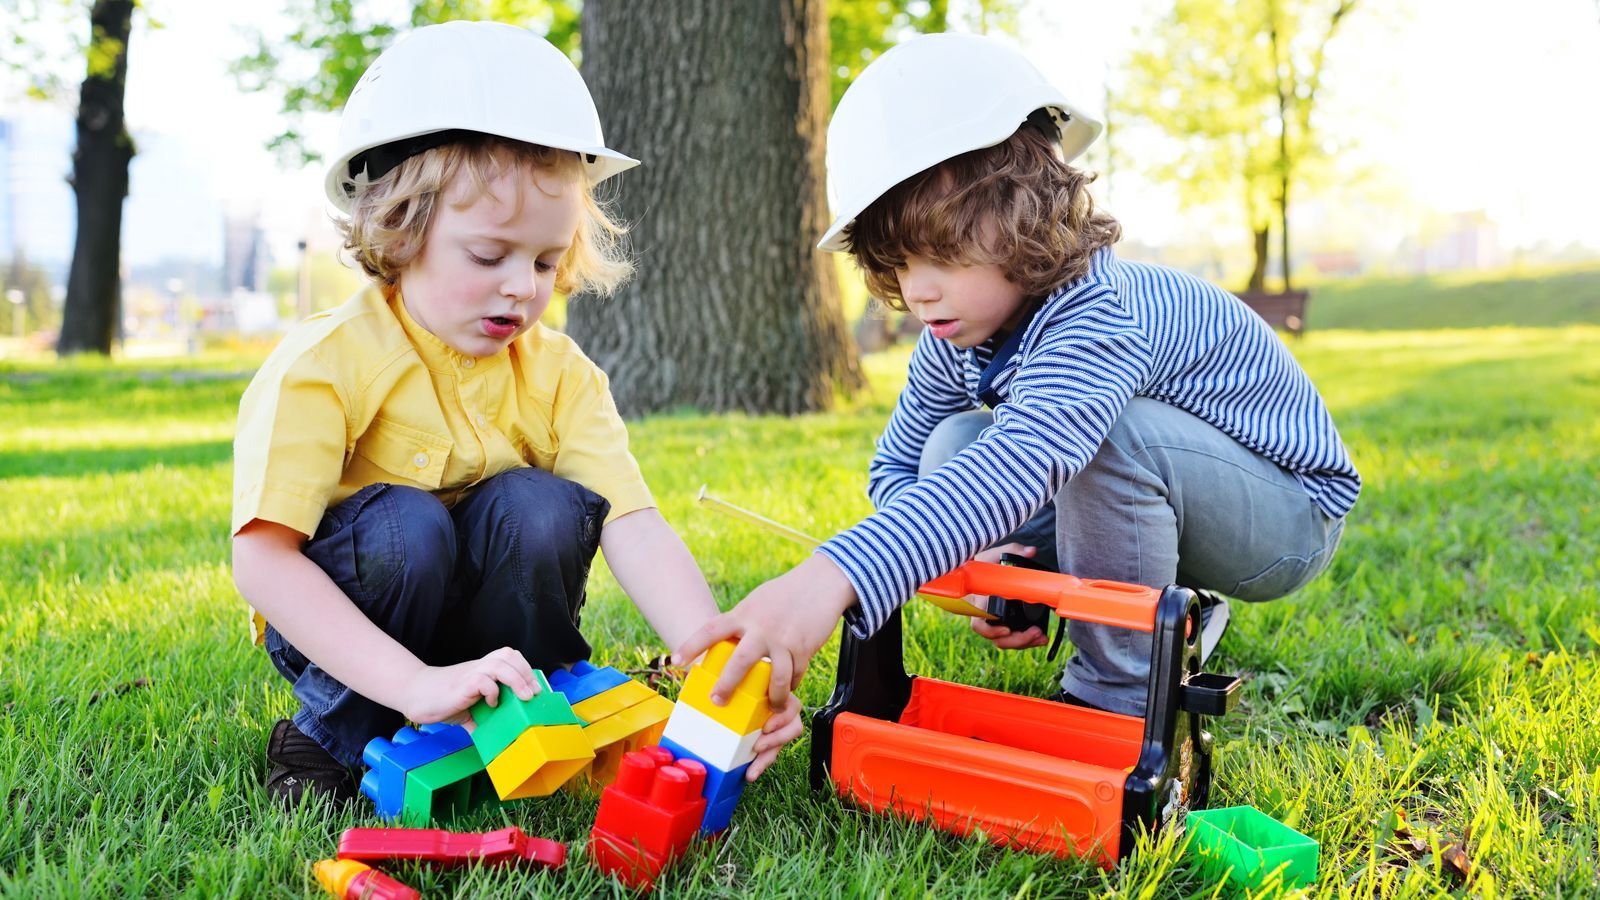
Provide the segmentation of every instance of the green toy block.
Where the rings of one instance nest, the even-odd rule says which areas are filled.
[[[1207,873],[1238,885],[1257,887],[1264,885],[1274,873],[1281,871],[1281,885],[1284,889],[1309,885],[1316,881],[1319,861],[1319,843],[1249,805],[1189,812],[1186,821],[1190,851],[1197,854]]]
[[[406,776],[404,800],[401,812],[401,824],[406,827],[422,827],[469,811],[483,801],[483,791],[474,789],[474,781],[485,777],[483,764],[472,747],[468,747],[435,761],[409,771]]]
[[[520,701],[508,686],[501,685],[497,706],[491,707],[483,699],[473,706],[471,713],[475,726],[472,735],[481,763],[488,764],[513,743],[530,727],[546,725],[584,725],[573,711],[565,696],[553,690],[542,672],[535,670],[534,677],[540,691],[527,701]]]

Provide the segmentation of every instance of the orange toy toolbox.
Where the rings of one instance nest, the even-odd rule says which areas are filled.
[[[1199,605],[1193,591],[1175,585],[1162,590],[973,561],[921,588],[942,596],[989,594],[1050,607],[1057,616],[1151,632],[1154,638],[1145,719],[908,675],[904,670],[901,617],[897,610],[873,637],[862,642],[846,631],[841,645],[838,681],[829,703],[813,717],[811,780],[815,789],[832,789],[871,809],[925,820],[959,835],[980,829],[997,843],[1029,850],[1090,858],[1109,868],[1132,851],[1139,828],[1181,827],[1188,810],[1204,808],[1210,786],[1212,737],[1203,728],[1204,716],[1224,714],[1233,704],[1239,678],[1199,672]]]

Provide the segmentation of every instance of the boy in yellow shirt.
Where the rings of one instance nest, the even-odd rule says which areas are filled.
[[[240,592],[266,618],[265,645],[302,704],[291,720],[278,721],[268,741],[268,793],[291,803],[309,789],[340,798],[355,796],[350,772],[368,741],[411,722],[463,721],[480,696],[493,704],[503,683],[525,700],[536,690],[531,670],[569,665],[590,655],[577,623],[593,554],[602,548],[618,581],[668,647],[677,645],[719,611],[688,549],[661,517],[628,446],[605,376],[568,338],[537,323],[555,291],[607,293],[632,271],[617,242],[622,230],[591,197],[592,185],[638,162],[606,147],[592,99],[573,65],[543,38],[509,24],[456,22],[417,30],[388,49],[366,72],[343,111],[339,154],[325,183],[348,248],[374,282],[344,305],[301,322],[269,357],[243,396],[235,445],[233,573]],[[801,728],[793,697],[768,722],[749,776],[757,775]]]

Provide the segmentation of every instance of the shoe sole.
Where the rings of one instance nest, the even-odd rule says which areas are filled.
[[[1227,599],[1218,595],[1210,595],[1215,602],[1202,606],[1202,622],[1200,638],[1200,661],[1203,666],[1218,646],[1228,627],[1230,618],[1230,607]]]

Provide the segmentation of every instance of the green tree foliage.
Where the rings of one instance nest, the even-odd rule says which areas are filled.
[[[339,109],[370,62],[405,28],[459,19],[504,21],[539,31],[570,57],[578,59],[581,0],[411,0],[408,19],[400,19],[395,8],[387,18],[373,13],[374,4],[359,4],[352,0],[289,0],[285,17],[296,25],[288,34],[269,35],[257,31],[252,37],[257,51],[233,64],[232,70],[244,90],[279,92],[287,128],[269,143],[288,162],[311,162],[320,156],[307,144],[302,129],[305,114]],[[834,105],[855,75],[882,52],[914,34],[946,31],[952,27],[979,32],[1016,32],[1019,0],[981,0],[952,15],[949,0],[831,0],[829,7],[830,64]]]
[[[141,0],[6,0],[0,4],[0,22],[10,39],[0,42],[0,65],[27,78],[27,93],[41,99],[65,97],[70,78],[80,78],[70,183],[75,193],[77,224],[58,351],[63,354],[90,352],[108,355],[116,337],[121,305],[120,250],[122,209],[129,183],[129,168],[136,149],[124,123],[123,104],[134,14],[145,9]],[[83,65],[75,71],[62,66],[62,60]]]
[[[1015,33],[1021,0],[981,0],[974,4],[957,4],[966,8],[953,14],[948,0],[829,0],[829,19],[832,101],[835,105],[853,79],[876,57],[898,43],[915,34],[944,32],[952,28],[979,33],[1000,32]]]
[[[1281,272],[1285,289],[1290,288],[1289,199],[1294,188],[1316,185],[1326,154],[1313,126],[1313,110],[1323,79],[1326,48],[1357,0],[1176,0],[1168,12],[1144,29],[1123,70],[1124,84],[1113,96],[1112,111],[1123,124],[1140,123],[1152,126],[1174,141],[1175,155],[1143,166],[1152,176],[1177,186],[1181,201],[1190,206],[1238,205],[1250,230],[1254,262],[1248,290],[1264,289],[1273,227],[1279,231]]]
[[[570,56],[576,53],[579,4],[562,0],[411,0],[407,8],[342,0],[288,0],[285,17],[296,25],[289,33],[271,36],[258,31],[252,35],[257,51],[233,64],[232,70],[243,90],[281,93],[282,115],[288,127],[268,144],[287,161],[300,164],[317,160],[320,154],[307,145],[302,129],[305,114],[339,109],[369,64],[402,32],[410,28],[452,20],[494,20],[520,25],[539,32]],[[390,10],[389,17],[375,10]]]

